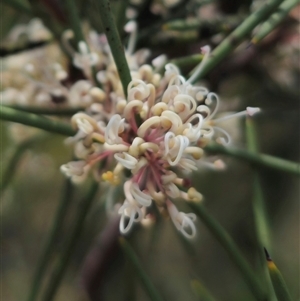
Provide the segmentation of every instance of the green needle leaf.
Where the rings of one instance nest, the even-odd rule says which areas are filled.
[[[267,261],[267,265],[268,269],[271,279],[278,301],[292,301],[292,299],[290,295],[287,287],[282,275],[279,270],[275,264],[272,260],[267,250],[265,249],[264,248]]]

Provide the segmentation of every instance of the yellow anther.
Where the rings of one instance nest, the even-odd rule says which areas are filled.
[[[189,188],[189,189],[187,193],[188,196],[191,201],[198,202],[202,201],[203,197],[202,194],[201,194],[193,187]]]
[[[112,171],[108,171],[102,174],[102,178],[103,180],[108,182],[113,185],[118,185],[120,181],[118,176],[116,176]]]
[[[161,115],[163,111],[167,110],[168,108],[167,104],[160,102],[156,104],[151,108],[151,111],[154,115],[159,116]]]
[[[105,100],[106,96],[105,92],[101,89],[97,87],[93,87],[89,92],[90,95],[96,100],[100,102],[103,102]]]
[[[96,132],[92,133],[92,140],[96,142],[105,143],[105,139],[103,135],[98,133],[94,133]]]
[[[203,155],[203,149],[198,147],[192,146],[193,147],[188,147],[185,149],[185,153],[191,154],[195,160],[199,160]]]

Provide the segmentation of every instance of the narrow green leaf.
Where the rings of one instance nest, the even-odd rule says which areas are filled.
[[[68,136],[72,136],[76,134],[76,131],[68,124],[58,121],[49,119],[42,116],[36,115],[38,114],[29,113],[4,106],[0,106],[0,119],[14,122],[19,123],[30,126],[45,130],[50,132]]]
[[[225,147],[216,143],[212,143],[205,146],[204,150],[209,153],[216,154],[223,154],[239,159],[241,159],[254,164],[264,166],[282,171],[299,176],[300,176],[300,165],[294,162],[275,157],[269,155],[261,154],[254,154],[251,152],[244,150],[238,149],[231,147]]]
[[[253,44],[257,44],[261,41],[278,26],[293,8],[298,4],[299,4],[299,0],[287,0],[282,3],[279,7],[278,11],[277,11],[273,14],[271,16],[267,21],[262,24],[257,34],[252,38],[251,43]]]
[[[280,4],[284,0],[270,0],[269,2],[262,6],[263,7],[249,16],[229,35],[213,50],[211,55],[199,73],[193,78],[193,82],[195,82],[203,77],[218,64],[230,53],[240,44],[243,40],[256,26],[267,18]]]
[[[256,299],[260,301],[267,301],[265,292],[262,288],[260,283],[256,275],[251,268],[246,260],[245,260],[238,247],[231,237],[225,230],[206,210],[202,204],[189,202],[189,206],[192,208],[195,213],[207,227],[223,247],[228,254],[232,261],[236,266],[240,272],[249,288],[252,292]]]
[[[268,269],[271,279],[278,301],[292,301],[292,299],[282,275],[279,270],[275,264],[272,260],[269,254],[265,248],[265,254],[266,256]]]
[[[131,80],[131,76],[130,72],[125,55],[124,48],[122,44],[114,18],[111,7],[110,0],[95,0],[99,8],[99,12],[101,19],[102,25],[108,41],[115,63],[117,67],[118,73],[123,87],[124,95],[127,96],[127,87]]]

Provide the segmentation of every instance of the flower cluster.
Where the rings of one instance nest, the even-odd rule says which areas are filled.
[[[189,238],[195,237],[196,231],[194,223],[196,215],[179,212],[172,201],[179,198],[188,201],[201,201],[202,195],[192,186],[190,180],[185,177],[186,173],[197,170],[196,162],[203,157],[203,146],[209,141],[213,139],[221,143],[229,143],[229,135],[221,128],[214,125],[223,119],[214,119],[219,103],[218,96],[204,88],[192,85],[191,81],[195,75],[188,80],[181,76],[177,67],[171,64],[166,64],[164,77],[160,77],[150,65],[143,65],[136,71],[132,73],[134,79],[128,84],[127,100],[113,91],[108,93],[100,106],[91,106],[90,113],[79,113],[73,116],[72,122],[78,133],[68,141],[75,143],[75,155],[82,160],[70,162],[62,166],[61,170],[76,182],[83,181],[92,168],[97,179],[106,181],[113,185],[118,185],[124,181],[124,189],[125,199],[118,211],[121,216],[120,229],[121,233],[127,233],[135,223],[143,221],[146,217],[151,207],[154,203],[159,210],[168,212],[176,228]],[[104,162],[104,171],[100,175],[94,168],[98,162]],[[249,108],[244,112],[237,115],[251,114],[256,113],[257,109]],[[204,63],[209,54],[209,47],[203,47]],[[196,73],[202,68],[202,64],[197,69]],[[130,175],[124,180],[124,174]]]

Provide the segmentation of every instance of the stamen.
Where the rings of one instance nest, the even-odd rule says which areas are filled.
[[[152,60],[152,64],[155,68],[154,72],[155,70],[155,72],[161,68],[165,63],[167,60],[167,56],[163,54],[161,55],[160,55],[154,59]]]
[[[225,137],[219,137],[216,139],[216,143],[217,142],[223,145],[229,145],[231,142],[231,138],[229,134],[223,129],[219,127],[213,127],[214,130],[217,131],[221,132],[224,136]]]
[[[206,100],[205,101],[205,105],[206,103],[209,107],[215,99],[216,103],[216,105],[212,113],[205,118],[207,118],[212,119],[214,115],[218,112],[219,108],[219,103],[220,103],[218,95],[214,93],[210,92],[207,96]]]
[[[129,55],[133,55],[135,49],[137,37],[137,25],[136,21],[132,20],[125,25],[124,30],[128,33],[130,33],[129,41],[128,43],[127,52]]]
[[[198,66],[195,70],[191,77],[188,79],[186,83],[193,83],[195,81],[199,74],[202,70],[205,64],[209,57],[211,49],[208,45],[201,48],[201,51],[204,55],[202,60]]]

